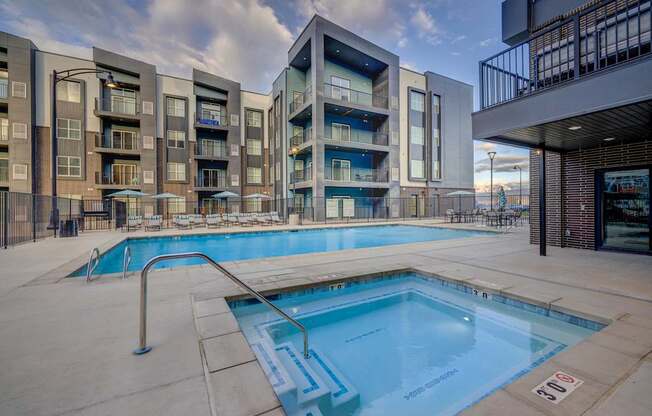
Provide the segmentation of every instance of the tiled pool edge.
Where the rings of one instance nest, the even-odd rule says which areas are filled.
[[[301,290],[313,290],[317,287],[322,288],[334,283],[341,282],[354,283],[388,277],[396,274],[415,273],[429,279],[436,279],[444,285],[451,287],[466,293],[470,293],[474,290],[480,290],[497,297],[493,300],[502,304],[501,300],[509,298],[513,307],[531,308],[535,311],[544,312],[540,305],[545,303],[540,300],[522,296],[518,299],[507,296],[494,288],[477,284],[463,283],[465,279],[456,279],[436,273],[410,267],[381,271],[377,271],[347,276],[340,275],[326,276],[317,282],[302,284],[291,284],[273,289],[262,291],[265,296],[269,296],[273,299],[285,293]],[[198,319],[196,313],[196,302],[223,302],[227,307],[227,311],[217,314],[236,320],[227,302],[240,302],[249,297],[247,294],[230,292],[210,297],[199,297],[192,296],[196,327],[199,328]],[[563,320],[570,319],[577,319],[572,324],[580,324],[584,323],[592,327],[598,324],[602,330],[614,321],[605,317],[596,317],[600,322],[582,318],[576,315],[554,311],[554,318]],[[492,396],[499,391],[503,391],[524,376],[520,374],[508,382],[487,394],[467,408],[463,413],[482,405],[487,398]],[[261,388],[273,389],[263,372],[257,357],[255,361],[258,365],[258,370],[263,376],[263,386],[244,383],[242,387],[252,394]],[[553,361],[548,357],[548,361],[542,360],[523,374],[527,375],[534,369],[540,368]],[[278,414],[284,414],[282,409],[277,406],[264,412],[281,412]],[[584,345],[580,343],[564,351],[574,351]],[[215,337],[202,338],[198,329],[200,343]],[[206,360],[204,349],[202,347],[202,359]],[[552,304],[548,303],[548,314],[552,309]],[[246,348],[252,353],[251,347],[247,343]],[[236,331],[241,335],[239,324]],[[209,386],[209,392],[213,392],[213,387]],[[583,314],[578,310],[578,315]]]

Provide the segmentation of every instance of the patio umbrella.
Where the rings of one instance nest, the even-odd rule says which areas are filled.
[[[153,194],[152,199],[161,200],[166,200],[165,209],[165,211],[164,215],[167,222],[167,218],[168,204],[170,199],[177,199],[181,197],[171,193],[162,193],[160,194],[154,195]]]
[[[107,197],[126,197],[127,199],[127,231],[129,231],[129,227],[128,212],[130,200],[132,197],[137,199],[149,195],[147,194],[139,191],[129,190],[123,190],[107,195]]]
[[[239,197],[240,195],[236,193],[228,191],[224,191],[212,195],[212,198],[219,199],[225,199],[226,205],[226,211],[228,215],[228,198],[230,198]]]
[[[475,193],[473,192],[461,190],[460,191],[456,191],[445,194],[448,196],[458,196],[458,210],[461,211],[461,198],[462,196],[475,195]]]

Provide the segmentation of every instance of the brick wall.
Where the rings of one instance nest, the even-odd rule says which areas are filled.
[[[652,164],[652,142],[648,141],[632,144],[615,145],[592,149],[568,152],[561,155],[549,152],[546,153],[547,177],[546,191],[547,211],[547,229],[548,245],[590,249],[595,249],[595,180],[596,170],[608,168],[625,168],[648,164]],[[533,151],[530,156],[531,168],[530,176],[532,221],[530,231],[530,241],[537,245],[539,236],[538,221],[538,179],[538,157]]]

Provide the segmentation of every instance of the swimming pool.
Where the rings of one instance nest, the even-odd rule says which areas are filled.
[[[310,358],[303,359],[301,333],[262,305],[247,300],[230,303],[231,309],[288,415],[332,416],[337,415],[454,415],[478,401],[496,389],[518,378],[564,349],[577,343],[601,328],[600,324],[564,315],[557,318],[546,316],[545,309],[526,304],[515,307],[503,296],[475,296],[463,287],[410,273],[359,282],[347,282],[342,289],[331,286],[278,295],[273,301],[307,327],[310,343]]]
[[[163,254],[198,251],[210,256],[217,261],[229,261],[349,249],[468,237],[492,235],[488,232],[457,230],[441,228],[397,225],[385,226],[374,226],[331,228],[291,231],[278,231],[222,234],[212,234],[139,238],[130,238],[119,244],[101,256],[99,264],[94,273],[99,274],[122,272],[125,246],[129,246],[132,259],[128,271],[141,270],[147,261],[155,256]],[[182,259],[158,263],[157,268],[202,263],[202,259]],[[85,266],[70,276],[85,276]]]

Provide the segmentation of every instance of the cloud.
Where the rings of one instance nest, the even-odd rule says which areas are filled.
[[[193,67],[243,82],[245,88],[268,92],[273,80],[287,63],[287,52],[294,38],[287,27],[280,23],[272,8],[263,4],[261,0],[243,0],[236,2],[224,0],[195,0],[191,3],[167,0],[153,0],[148,3],[133,2],[129,0],[112,0],[109,8],[104,0],[62,0],[54,1],[22,0],[18,3],[0,2],[0,13],[3,17],[2,25],[10,32],[32,39],[39,48],[44,50],[88,58],[91,54],[88,46],[96,46],[156,65],[158,72],[190,78]]]
[[[514,166],[519,166],[524,171],[529,171],[529,156],[525,155],[512,155],[502,156],[498,155],[494,158],[493,165],[493,173],[502,172],[514,172]],[[491,170],[491,163],[489,158],[479,160],[475,164],[475,172],[479,173]]]
[[[436,45],[442,43],[441,35],[443,34],[436,23],[432,15],[422,6],[418,6],[415,11],[410,20],[411,22],[417,29],[419,38],[425,39],[429,43]]]
[[[487,47],[498,41],[498,38],[496,37],[492,37],[483,40],[479,42],[479,46],[483,47]]]
[[[475,150],[478,151],[488,152],[491,151],[496,151],[496,145],[497,144],[488,142],[480,141],[476,141],[475,146]]]

